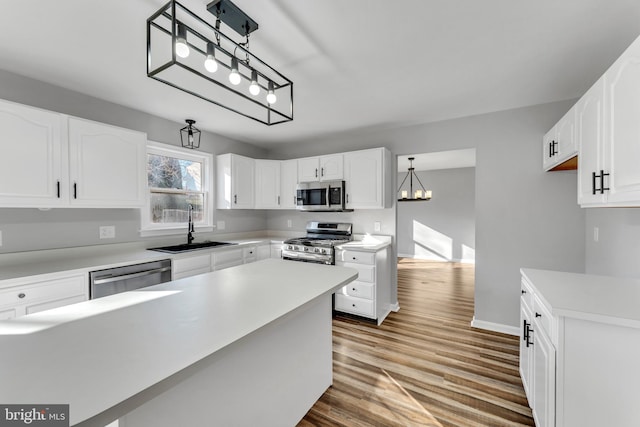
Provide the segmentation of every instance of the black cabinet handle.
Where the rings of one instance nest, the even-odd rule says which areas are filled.
[[[277,204],[280,205],[280,196],[278,196],[277,199]]]
[[[534,344],[533,340],[530,340],[531,336],[531,334],[535,331],[529,327],[527,327],[526,346],[527,347],[529,347],[533,345]]]
[[[604,186],[604,178],[609,176],[611,174],[607,173],[606,173],[602,170],[601,169],[599,175],[592,171],[592,194],[594,195],[598,192],[603,195],[605,190],[606,191],[610,190],[610,188]],[[600,182],[600,186],[601,187],[597,188],[596,183],[596,179],[599,178]]]
[[[234,204],[237,204],[237,195],[234,195]]]
[[[56,184],[57,198],[60,198],[60,181],[58,180]]]
[[[318,175],[318,168],[316,168],[315,171],[315,176],[317,179]]]
[[[74,199],[77,199],[77,183],[74,182],[73,189],[73,195]]]
[[[600,193],[604,195],[604,191],[609,190],[609,187],[605,187],[604,184],[604,177],[607,176],[608,178],[609,174],[610,173],[604,173],[604,171],[602,169],[600,172]]]
[[[596,193],[596,173],[594,172],[592,172],[592,195],[595,195]]]
[[[552,140],[552,154],[550,155],[554,156],[559,153],[558,152],[556,149],[558,142],[554,140],[553,142]]]
[[[324,176],[324,169],[322,166],[321,171],[321,176]]]
[[[537,318],[542,317],[542,314],[541,314],[537,312],[535,314],[536,319]]]
[[[526,294],[526,290],[521,290],[521,294]]]
[[[18,293],[18,298],[22,299],[26,297],[26,294],[24,293],[20,293],[19,295]]]

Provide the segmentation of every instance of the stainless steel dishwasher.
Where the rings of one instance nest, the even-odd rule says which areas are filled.
[[[90,286],[90,299],[94,299],[110,295],[133,290],[166,282],[171,281],[171,259],[155,261],[89,272]]]

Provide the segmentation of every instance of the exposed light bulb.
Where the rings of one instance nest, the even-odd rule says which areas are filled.
[[[277,99],[277,98],[274,92],[274,85],[272,81],[270,81],[268,87],[268,93],[266,97],[266,100],[268,104],[272,104],[276,103]]]
[[[229,75],[229,80],[231,84],[236,85],[240,84],[241,80],[241,77],[238,71],[238,62],[237,58],[233,57],[231,63],[231,72]]]
[[[189,56],[189,48],[187,44],[187,35],[186,28],[183,24],[177,23],[177,34],[175,47],[176,53],[179,57],[185,58]]]
[[[216,72],[218,68],[218,64],[215,58],[215,48],[213,42],[207,42],[207,57],[204,62],[205,69],[209,72],[212,73]]]
[[[190,128],[188,131],[188,141],[190,145],[193,145],[194,141],[193,131]]]
[[[250,88],[249,86],[249,91],[252,95],[257,96],[260,92],[260,88],[257,81],[257,72],[256,70],[252,70],[251,81]]]

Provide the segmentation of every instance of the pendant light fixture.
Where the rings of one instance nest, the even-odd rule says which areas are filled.
[[[186,119],[187,126],[186,126],[180,130],[180,134],[182,146],[183,147],[192,149],[196,149],[200,147],[200,143],[201,131],[193,126],[196,121],[191,119]]]
[[[172,0],[147,19],[147,76],[156,80],[239,114],[267,125],[282,123],[293,120],[293,82],[251,52],[249,46],[249,38],[259,25],[229,0],[213,0],[206,7],[213,17],[211,24],[195,14],[176,1]],[[221,23],[232,30],[233,37],[222,32]]]
[[[398,202],[413,201],[427,201],[431,199],[432,195],[432,190],[426,190],[416,174],[413,165],[414,157],[409,157],[410,167],[409,165],[408,171],[398,190]],[[413,186],[413,182],[414,176],[421,188],[414,191]],[[403,186],[407,180],[409,178],[409,185],[408,189],[403,190]]]

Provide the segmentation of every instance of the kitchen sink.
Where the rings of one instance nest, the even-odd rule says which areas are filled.
[[[236,245],[236,243],[222,242],[208,241],[206,242],[174,245],[154,248],[150,248],[148,249],[161,252],[172,253],[178,253],[191,251],[210,248],[215,247],[232,245]]]

